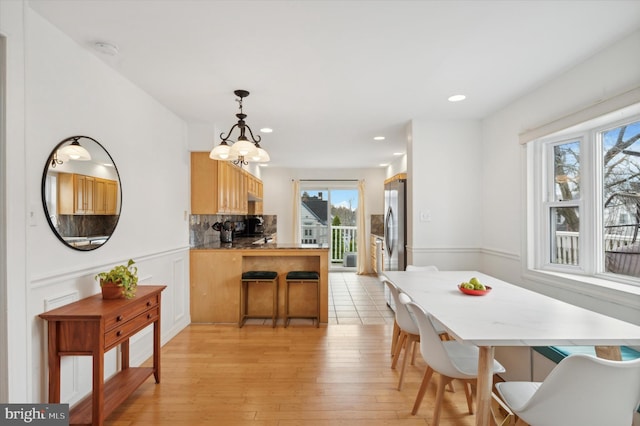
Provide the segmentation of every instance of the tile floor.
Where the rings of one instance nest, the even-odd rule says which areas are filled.
[[[387,306],[384,296],[383,285],[375,275],[358,275],[354,271],[329,271],[328,325],[353,325],[388,324],[393,325],[395,316],[394,312]],[[244,324],[251,325],[271,325],[271,319],[248,319]],[[314,321],[310,319],[292,318],[290,325],[313,325]],[[281,319],[278,324],[282,325]]]
[[[329,325],[352,324],[393,324],[394,318],[394,312],[388,307],[384,298],[383,285],[375,275],[358,275],[353,272],[336,272],[329,272]]]

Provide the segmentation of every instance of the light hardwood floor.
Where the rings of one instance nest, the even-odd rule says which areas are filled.
[[[390,341],[394,315],[384,300],[382,285],[376,276],[359,276],[352,272],[331,272],[329,282],[329,325],[315,328],[310,320],[294,320],[290,328],[264,326],[262,320],[255,320],[241,329],[233,325],[191,325],[162,348],[162,383],[158,385],[149,380],[108,418],[106,426],[152,425],[289,426],[430,425],[435,396],[435,381],[431,386],[417,416],[409,414],[426,366],[420,356],[416,356],[416,365],[407,367],[402,391],[396,391],[399,371],[391,369]],[[446,426],[474,425],[475,417],[467,414],[464,394],[458,385],[459,392],[446,394],[440,425]]]
[[[410,411],[426,365],[418,355],[415,366],[408,366],[402,391],[396,390],[399,371],[391,369],[390,340],[392,324],[313,326],[304,325],[272,328],[260,325],[248,325],[242,328],[231,325],[190,325],[162,348],[162,383],[156,384],[150,379],[110,416],[105,424],[110,426],[141,425],[249,425],[253,426],[334,425],[430,425],[435,396],[435,382],[431,384],[418,415],[412,416]],[[464,393],[460,390],[446,395],[440,425],[474,425],[474,415],[467,415]]]

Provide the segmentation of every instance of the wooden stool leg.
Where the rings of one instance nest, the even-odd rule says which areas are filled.
[[[272,327],[274,328],[276,327],[278,312],[278,283],[277,279],[272,282],[273,299],[272,318],[272,323],[273,321]]]
[[[317,317],[316,320],[316,328],[319,328],[321,307],[320,300],[321,296],[320,295],[320,280],[316,281],[316,290],[317,295],[316,312]]]

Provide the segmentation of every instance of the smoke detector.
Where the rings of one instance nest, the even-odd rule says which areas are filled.
[[[110,56],[114,56],[118,55],[119,51],[117,45],[111,43],[100,41],[94,43],[94,49],[99,52],[106,55]]]

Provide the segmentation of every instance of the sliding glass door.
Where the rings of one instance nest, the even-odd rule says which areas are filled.
[[[316,185],[311,186],[307,185],[300,190],[300,235],[302,244],[320,244],[330,249],[330,260],[332,265],[336,265],[352,267],[356,267],[357,237],[357,222],[358,192],[357,188],[324,186]]]

